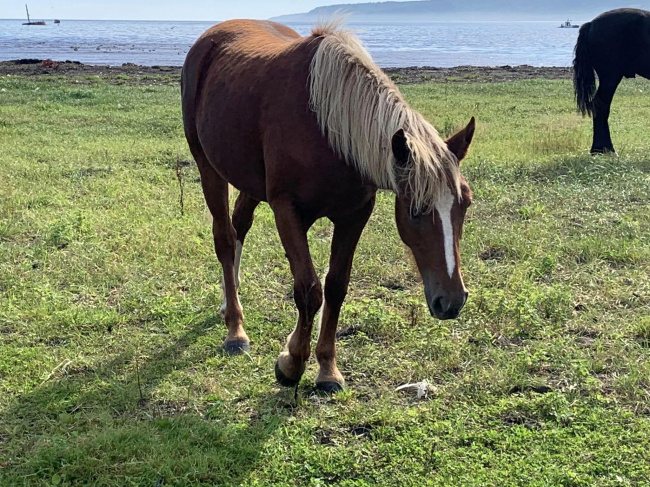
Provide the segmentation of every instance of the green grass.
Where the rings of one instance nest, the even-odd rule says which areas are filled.
[[[0,77],[0,244],[0,485],[342,485],[476,485],[589,486],[648,485],[650,481],[650,146],[647,129],[650,110],[649,83],[627,80],[618,91],[612,111],[612,133],[620,157],[589,157],[590,121],[576,116],[569,81],[526,81],[500,84],[424,85],[404,87],[405,96],[446,135],[477,116],[476,141],[463,169],[475,193],[462,241],[463,270],[471,298],[458,321],[438,322],[427,314],[421,285],[394,228],[391,195],[383,193],[359,246],[340,326],[351,330],[338,344],[339,362],[349,388],[332,398],[314,394],[315,360],[311,360],[297,395],[276,385],[272,365],[295,321],[290,274],[268,206],[260,206],[244,252],[241,297],[253,346],[250,356],[226,357],[220,349],[226,331],[216,311],[221,298],[220,273],[194,165],[184,168],[185,216],[180,214],[176,163],[191,159],[181,131],[179,87],[157,82],[120,85],[90,77],[76,79]],[[309,236],[318,273],[326,268],[331,225],[319,221]],[[427,378],[436,388],[423,401],[394,388]]]

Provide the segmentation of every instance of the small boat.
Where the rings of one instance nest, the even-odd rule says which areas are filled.
[[[62,22],[58,19],[55,19],[54,22],[54,24],[59,24]]]
[[[27,14],[27,18],[28,22],[22,24],[25,25],[46,25],[45,21],[36,21],[32,22],[30,19],[29,12],[27,6],[28,5],[25,5]]]
[[[562,28],[579,28],[579,25],[575,24],[572,24],[570,20],[567,20],[567,21],[560,25],[559,27]]]

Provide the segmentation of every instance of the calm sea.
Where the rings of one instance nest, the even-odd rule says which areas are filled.
[[[433,22],[429,23],[350,23],[348,27],[354,29],[370,51],[378,65],[385,67],[427,66],[450,67],[461,65],[493,66],[498,65],[570,66],[578,29],[560,29],[556,23],[541,22]],[[145,65],[181,65],[189,48],[196,39],[213,22],[108,21],[63,21],[58,26],[49,21],[46,26],[23,26],[21,20],[0,20],[0,60],[24,58],[51,58],[57,60],[74,60],[89,64],[118,65],[127,62]],[[289,24],[303,35],[309,32],[311,24]]]

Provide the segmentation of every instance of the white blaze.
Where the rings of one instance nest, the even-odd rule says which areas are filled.
[[[442,226],[444,242],[444,246],[447,269],[450,278],[451,278],[456,267],[454,247],[454,239],[453,228],[451,220],[451,212],[454,201],[454,195],[447,189],[436,204],[435,208],[438,213]]]

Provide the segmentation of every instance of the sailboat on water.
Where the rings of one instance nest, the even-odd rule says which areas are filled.
[[[45,21],[36,21],[32,22],[30,19],[29,13],[27,5],[25,5],[27,14],[27,20],[29,20],[25,23],[22,24],[25,25],[46,25]]]

